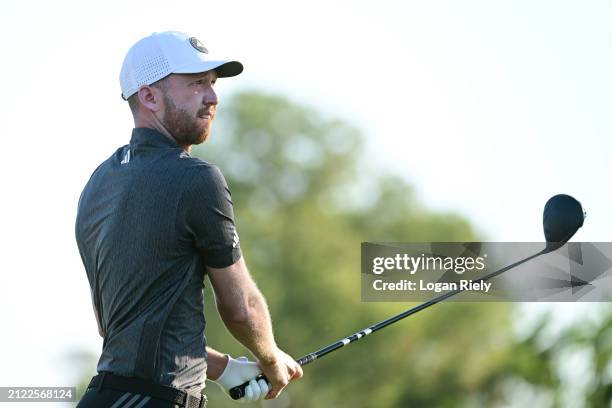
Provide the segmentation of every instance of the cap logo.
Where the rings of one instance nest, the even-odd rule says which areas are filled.
[[[202,42],[195,37],[190,37],[189,40],[190,44],[198,51],[204,53],[208,53],[208,51],[206,47],[202,44]]]

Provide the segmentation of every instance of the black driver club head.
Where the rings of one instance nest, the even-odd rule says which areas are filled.
[[[568,195],[562,194],[558,194],[549,199],[544,207],[543,220],[544,234],[547,242],[546,253],[558,249],[566,243],[584,223],[585,213],[579,201]]]

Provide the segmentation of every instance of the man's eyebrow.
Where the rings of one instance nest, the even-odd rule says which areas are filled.
[[[190,79],[194,80],[206,78],[210,77],[212,75],[208,72],[203,72],[205,73],[198,73],[192,74],[190,75]]]

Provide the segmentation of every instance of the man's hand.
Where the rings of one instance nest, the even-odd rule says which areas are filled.
[[[265,398],[270,399],[276,398],[281,392],[290,382],[303,376],[303,371],[301,366],[290,356],[281,350],[277,348],[273,361],[268,362],[260,361],[258,363],[262,371],[271,384],[271,388]]]
[[[255,382],[255,377],[262,373],[257,363],[249,361],[246,357],[241,357],[234,359],[228,355],[228,362],[222,374],[214,381],[221,387],[226,394],[229,394],[229,390],[234,387],[242,384],[250,380],[250,384],[246,387],[244,396],[236,402],[251,402],[261,400],[268,394],[270,387],[268,383],[263,379]]]

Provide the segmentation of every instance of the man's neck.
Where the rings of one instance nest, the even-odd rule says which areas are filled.
[[[155,117],[153,119],[147,118],[136,117],[134,120],[134,126],[137,128],[150,128],[156,130],[176,143],[181,147],[189,154],[191,154],[192,145],[182,145],[178,142],[161,122]]]

